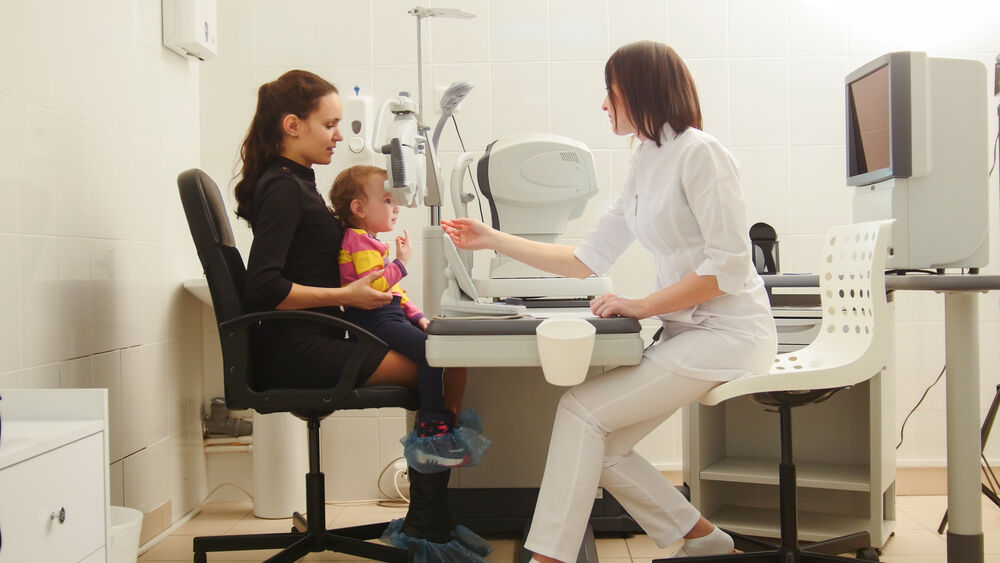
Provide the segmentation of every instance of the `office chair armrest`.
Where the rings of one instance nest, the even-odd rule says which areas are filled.
[[[331,315],[303,310],[273,310],[260,312],[248,313],[226,321],[219,325],[224,329],[232,329],[243,330],[257,322],[267,320],[302,320],[341,329],[360,339],[366,340],[377,346],[388,347],[386,343],[376,336],[363,328],[350,322]]]
[[[233,331],[249,334],[249,329],[259,321],[272,320],[295,320],[313,322],[317,324],[343,330],[357,339],[357,350],[351,354],[338,381],[332,390],[333,401],[344,400],[357,386],[357,382],[364,359],[373,349],[387,349],[388,345],[378,337],[359,326],[337,317],[312,311],[298,310],[274,310],[250,313],[220,323],[220,328],[226,331]]]

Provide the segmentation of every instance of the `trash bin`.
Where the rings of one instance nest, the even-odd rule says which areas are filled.
[[[126,507],[110,506],[110,530],[108,536],[108,563],[136,563],[137,559],[143,513],[136,509]]]
[[[294,511],[304,512],[306,508],[304,477],[309,470],[308,461],[308,442],[305,422],[289,413],[281,412],[262,415],[255,412],[253,419],[253,454],[252,458],[254,503],[253,512],[257,518],[289,518]]]

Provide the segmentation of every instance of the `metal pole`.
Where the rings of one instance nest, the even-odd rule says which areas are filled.
[[[949,527],[948,536],[948,563],[983,563],[984,555],[980,493],[980,462],[981,448],[979,418],[980,407],[979,370],[979,335],[978,294],[971,292],[945,292],[947,442]]]
[[[423,108],[422,101],[423,97],[422,74],[422,39],[421,37],[422,17],[418,12],[416,15],[416,22],[417,28],[416,32],[417,40],[417,61],[418,83],[417,99],[418,101],[418,124],[423,124]]]
[[[781,462],[779,466],[779,505],[780,532],[783,551],[795,553],[798,548],[797,511],[796,489],[797,485],[796,472],[793,455],[792,438],[791,407],[784,405],[779,408],[779,414],[781,449]]]

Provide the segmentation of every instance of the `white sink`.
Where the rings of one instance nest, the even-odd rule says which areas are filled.
[[[204,278],[196,278],[183,281],[182,283],[183,287],[206,305],[212,307],[213,305],[209,288],[207,282]]]

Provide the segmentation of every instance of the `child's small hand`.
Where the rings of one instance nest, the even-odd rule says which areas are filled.
[[[417,322],[418,327],[422,330],[426,332],[428,327],[430,323],[430,320],[426,317],[421,317]]]
[[[404,229],[402,236],[396,236],[396,258],[400,260],[405,266],[412,254],[412,248],[407,231]]]

